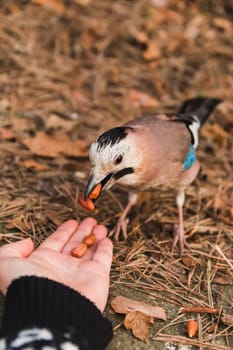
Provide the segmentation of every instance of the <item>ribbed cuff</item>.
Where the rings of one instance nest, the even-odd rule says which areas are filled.
[[[88,344],[88,348],[98,350],[103,350],[112,338],[113,334],[111,322],[103,317],[99,309],[89,300],[72,289],[66,286],[48,279],[31,276],[25,276],[13,281],[9,287],[6,295],[5,306],[1,330],[2,335],[9,337],[11,333],[14,334],[21,330],[34,327],[50,329],[55,334],[63,334],[66,332],[71,333],[71,341],[79,344],[84,343]]]

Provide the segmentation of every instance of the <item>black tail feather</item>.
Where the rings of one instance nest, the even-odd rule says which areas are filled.
[[[191,114],[197,116],[202,126],[208,117],[217,105],[222,102],[222,100],[217,98],[211,98],[199,97],[197,98],[189,99],[184,102],[178,112],[178,114]]]

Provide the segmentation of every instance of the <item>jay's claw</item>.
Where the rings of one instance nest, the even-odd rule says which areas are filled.
[[[120,218],[117,223],[115,227],[110,231],[109,236],[110,237],[114,237],[114,238],[117,242],[119,239],[120,234],[122,233],[124,239],[126,240],[127,238],[127,226],[129,222],[129,218],[121,217]]]
[[[111,232],[110,230],[109,237],[115,236],[114,237],[114,238],[117,242],[119,240],[119,236],[121,232],[125,240],[127,239],[127,227],[129,220],[129,218],[127,218],[127,215],[133,204],[133,202],[131,201],[129,201],[124,210],[117,223],[115,227]]]
[[[185,247],[188,249],[190,248],[189,245],[186,240],[184,236],[184,232],[183,228],[179,225],[175,224],[174,227],[173,234],[174,238],[173,239],[172,250],[178,245],[180,251],[180,255],[182,255]]]

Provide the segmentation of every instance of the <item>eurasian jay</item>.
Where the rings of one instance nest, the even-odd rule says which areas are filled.
[[[184,102],[178,113],[162,114],[140,117],[130,121],[122,126],[113,128],[103,133],[91,145],[89,155],[91,166],[91,173],[84,193],[85,199],[89,196],[97,184],[101,184],[102,190],[109,189],[116,183],[125,186],[129,192],[128,202],[114,230],[115,239],[119,239],[120,231],[127,239],[127,215],[130,209],[137,201],[137,192],[142,191],[152,191],[156,188],[171,188],[176,194],[176,202],[178,209],[178,225],[175,224],[173,246],[174,248],[178,243],[181,254],[188,245],[184,237],[183,208],[185,197],[185,190],[192,182],[198,174],[200,166],[196,156],[196,150],[199,140],[199,131],[210,114],[222,100],[215,98],[194,98]]]

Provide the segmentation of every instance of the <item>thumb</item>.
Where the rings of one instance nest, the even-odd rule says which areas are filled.
[[[32,253],[34,249],[34,245],[32,240],[30,239],[32,238],[28,238],[16,242],[3,245],[0,249],[0,259],[6,257],[20,257],[24,258],[28,256]]]

